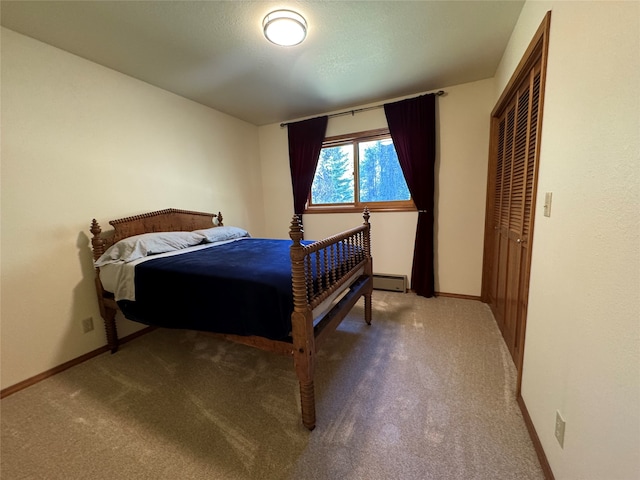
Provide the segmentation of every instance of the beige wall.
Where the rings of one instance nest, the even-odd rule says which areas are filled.
[[[258,128],[251,125],[3,28],[2,33],[2,123],[1,236],[2,254],[1,368],[3,389],[106,344],[93,287],[93,275],[88,230],[91,219],[95,217],[106,230],[111,219],[169,207],[204,211],[221,210],[228,222],[254,230],[263,229],[261,201],[262,185],[258,155]],[[122,335],[133,331],[141,326],[122,319],[119,325]],[[93,316],[96,330],[83,334],[81,320]]]
[[[446,87],[447,95],[437,99],[438,128],[436,198],[436,290],[443,292],[480,296],[489,127],[489,117],[493,101],[493,79],[468,84]],[[293,213],[287,144],[287,129],[276,125],[260,126],[260,147],[265,197],[265,207],[270,224],[266,233],[270,236],[286,236],[288,223]],[[372,244],[375,272],[405,274],[410,278],[417,213],[376,213],[372,214]],[[375,109],[353,115],[330,118],[327,129],[328,136],[387,127],[383,109]],[[363,220],[359,214],[314,214],[304,216],[305,234],[307,238],[319,238],[353,226]]]
[[[552,217],[542,217],[538,198],[522,394],[557,479],[632,479],[640,472],[640,284],[639,165],[639,4],[635,2],[530,2],[526,3],[494,80],[447,87],[448,95],[438,99],[439,128],[437,219],[437,289],[446,292],[479,295],[480,287],[489,113],[547,10],[553,9],[538,195],[553,191]],[[257,235],[286,238],[292,210],[286,131],[275,124],[257,128],[56,49],[2,29],[2,312],[2,387],[6,387],[105,344],[94,295],[87,231],[91,217],[101,221],[158,208],[221,209],[229,223],[246,227]],[[375,271],[409,274],[416,214],[381,214],[373,214]],[[329,135],[384,126],[381,109],[330,120]],[[305,218],[308,237],[319,237],[360,220],[358,215],[318,215]],[[556,409],[568,421],[564,449],[559,448],[553,434]],[[90,315],[96,320],[96,331],[83,335],[79,322]],[[139,327],[122,320],[121,331],[126,334]]]
[[[522,394],[556,479],[630,480],[640,478],[640,109],[638,90],[640,83],[640,2],[561,2],[526,2],[496,77],[496,95],[501,92],[547,10],[552,10],[550,43],[541,150]],[[567,421],[564,449],[554,440],[555,412],[559,410]],[[544,192],[554,192],[550,219],[541,215]]]

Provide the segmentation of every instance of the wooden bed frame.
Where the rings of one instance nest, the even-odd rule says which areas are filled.
[[[359,299],[364,295],[364,314],[366,323],[371,324],[372,265],[370,235],[369,212],[365,207],[363,215],[364,221],[362,225],[308,245],[302,245],[303,230],[300,218],[296,215],[292,218],[289,234],[293,242],[290,249],[293,296],[292,331],[290,337],[283,340],[272,340],[263,337],[215,334],[226,339],[265,350],[292,356],[300,387],[302,422],[311,431],[316,424],[315,411],[314,376],[318,349],[323,339],[338,326]],[[112,245],[122,239],[138,234],[166,231],[189,231],[213,227],[215,218],[218,226],[224,225],[221,213],[216,214],[172,209],[168,209],[115,220],[109,222],[114,229],[113,235],[104,236],[98,223],[94,218],[91,225],[93,256],[95,261]],[[108,346],[113,354],[117,351],[119,342],[117,332],[115,318],[119,309],[112,293],[104,290],[97,267],[95,282],[101,316],[104,320]],[[328,301],[337,294],[339,300],[332,303],[329,310],[314,318],[313,311],[321,304]]]

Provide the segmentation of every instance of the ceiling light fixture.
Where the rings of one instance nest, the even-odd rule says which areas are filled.
[[[306,38],[307,28],[307,24],[304,18],[299,14],[290,10],[275,10],[264,17],[263,24],[264,34],[267,39],[273,43],[282,46],[292,46],[300,44]]]

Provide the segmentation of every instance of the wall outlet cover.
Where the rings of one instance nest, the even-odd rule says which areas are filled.
[[[91,332],[94,328],[93,319],[94,318],[90,317],[82,320],[82,324],[83,332],[86,333]]]

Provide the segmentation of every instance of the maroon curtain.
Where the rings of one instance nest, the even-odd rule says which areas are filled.
[[[299,215],[303,213],[309,194],[325,135],[329,116],[324,116],[288,124],[288,136],[290,164],[294,202],[294,213]]]
[[[434,248],[433,231],[434,215],[433,211],[434,201],[434,170],[436,147],[435,110],[435,94],[429,94],[384,105],[389,130],[409,189],[419,213],[415,241],[411,288],[419,295],[426,297],[434,297]]]

